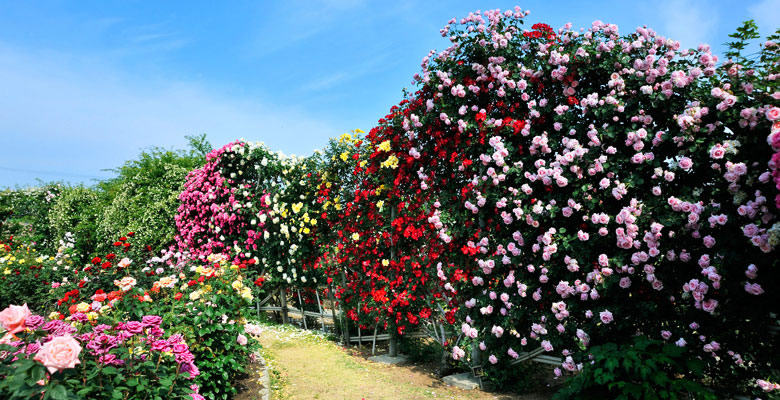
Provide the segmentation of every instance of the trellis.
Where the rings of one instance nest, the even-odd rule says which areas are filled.
[[[331,303],[330,312],[322,306],[321,298],[319,294],[320,288],[314,289],[319,312],[304,310],[302,298],[300,289],[294,289],[293,298],[297,297],[298,307],[288,306],[287,301],[287,288],[283,286],[269,293],[264,299],[256,301],[255,307],[257,316],[262,312],[276,312],[281,313],[282,323],[290,323],[290,314],[300,316],[304,330],[310,330],[306,317],[310,317],[320,321],[320,331],[326,332],[327,321],[336,326],[338,320],[336,316],[335,301],[332,290],[328,290]],[[389,341],[394,337],[389,333],[378,333],[378,327],[374,328],[373,333],[364,336],[363,329],[358,327],[358,335],[351,337],[346,327],[341,326],[342,342],[346,347],[353,343],[360,346],[364,343],[372,343],[372,354],[376,354],[376,342]],[[529,361],[551,365],[559,365],[564,361],[560,358],[544,354],[544,349],[540,347],[532,351],[519,353],[518,358],[512,361],[510,365],[516,365],[522,362]],[[419,330],[408,332],[403,336],[411,338],[430,338],[444,344],[447,334],[444,325],[434,323],[430,326],[424,325]],[[271,304],[275,298],[279,301],[278,305]],[[312,326],[311,331],[317,328]],[[480,359],[477,354],[476,360]],[[338,314],[342,314],[341,309]]]

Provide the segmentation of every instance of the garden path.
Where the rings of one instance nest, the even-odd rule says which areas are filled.
[[[265,325],[263,333],[258,338],[264,348],[263,355],[271,369],[272,397],[276,399],[360,399],[372,400],[393,399],[464,399],[535,400],[545,398],[537,396],[524,396],[520,397],[476,391],[467,391],[447,386],[436,377],[432,368],[418,365],[386,365],[370,362],[357,349],[346,349],[317,333],[302,330],[289,326],[273,326]]]

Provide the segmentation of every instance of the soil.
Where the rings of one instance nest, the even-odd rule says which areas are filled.
[[[251,363],[246,369],[244,374],[240,376],[236,386],[238,393],[234,398],[234,400],[262,400],[259,394],[264,385],[261,383],[260,379],[263,367],[260,363]]]

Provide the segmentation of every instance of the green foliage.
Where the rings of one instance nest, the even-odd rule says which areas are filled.
[[[760,37],[757,26],[754,20],[745,21],[741,27],[737,28],[736,32],[727,36],[737,40],[726,43],[730,50],[725,53],[726,57],[733,58],[741,58],[741,53],[748,45],[751,40],[759,39]]]
[[[420,362],[424,363],[437,362],[441,361],[442,355],[445,349],[439,342],[426,338],[412,338],[405,336],[400,336],[398,340],[399,351],[408,356],[410,361],[417,363]]]
[[[42,183],[37,186],[25,188],[6,189],[0,192],[0,239],[5,240],[12,236],[18,241],[30,244],[42,249],[54,249],[57,244],[57,239],[51,237],[48,220],[49,211],[62,188],[62,183]]]
[[[99,238],[100,252],[111,252],[111,243],[128,232],[135,232],[135,241],[141,245],[131,250],[129,256],[134,259],[139,258],[145,250],[145,246],[149,246],[154,250],[159,250],[174,242],[175,224],[174,218],[179,203],[178,196],[182,189],[182,185],[189,171],[205,163],[205,155],[211,148],[205,135],[189,138],[190,150],[168,150],[157,147],[141,152],[137,160],[128,161],[122,166],[114,170],[118,175],[114,178],[100,183],[99,187],[108,200],[101,212],[101,217],[97,225],[97,234]]]
[[[632,343],[623,345],[611,343],[593,347],[590,352],[591,356],[590,362],[585,361],[583,371],[566,382],[566,386],[557,393],[553,398],[557,400],[568,399],[689,399],[716,399],[715,395],[699,383],[703,373],[704,362],[696,358],[689,358],[685,348],[640,336],[633,339]]]
[[[83,186],[74,186],[72,187],[64,187],[49,211],[48,216],[49,227],[51,231],[51,240],[64,237],[69,232],[75,236],[75,246],[76,254],[80,255],[79,262],[85,262],[88,255],[93,253],[98,239],[96,231],[101,212],[100,194],[97,190]]]

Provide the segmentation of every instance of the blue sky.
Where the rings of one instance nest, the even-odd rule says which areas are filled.
[[[557,28],[570,21],[576,28],[589,26],[596,19],[617,24],[625,34],[644,24],[692,48],[703,41],[720,53],[728,35],[745,19],[755,18],[765,35],[780,26],[780,0],[725,1],[665,0],[643,2],[625,1],[480,1],[396,1],[340,0],[215,2],[207,1],[45,1],[29,2],[0,0],[0,187],[35,184],[36,179],[91,183],[93,179],[112,176],[105,169],[117,167],[149,146],[184,147],[186,136],[205,132],[216,147],[238,138],[261,141],[288,154],[307,155],[331,138],[356,127],[367,131],[399,100],[427,51],[448,46],[438,32],[449,18],[466,16],[470,11],[518,6],[532,10],[527,22],[545,22]]]

